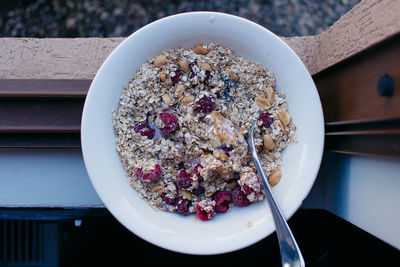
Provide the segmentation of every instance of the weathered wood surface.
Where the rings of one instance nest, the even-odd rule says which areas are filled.
[[[46,39],[28,38],[0,38],[0,79],[92,79],[102,63],[110,53],[124,38],[50,38]],[[319,35],[313,36],[282,38],[299,56],[313,75],[333,65],[350,57],[355,54],[400,32],[400,0],[363,0],[335,23],[331,28]]]

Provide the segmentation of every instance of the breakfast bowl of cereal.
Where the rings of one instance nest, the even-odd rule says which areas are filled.
[[[147,25],[127,38],[110,54],[97,73],[88,92],[82,117],[81,138],[83,157],[90,180],[103,203],[116,219],[132,232],[147,241],[166,249],[182,253],[208,255],[234,251],[253,244],[274,232],[275,228],[272,215],[265,200],[264,189],[248,150],[246,135],[253,121],[258,120],[254,135],[255,144],[265,174],[284,215],[287,219],[294,214],[310,191],[316,177],[322,157],[324,139],[323,114],[317,90],[306,68],[294,52],[278,37],[261,26],[242,18],[216,12],[192,12],[167,17]]]

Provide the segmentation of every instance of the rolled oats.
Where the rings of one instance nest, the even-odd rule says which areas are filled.
[[[113,125],[115,130],[117,150],[120,156],[121,163],[132,187],[136,189],[141,197],[154,208],[188,215],[196,212],[200,219],[209,219],[213,217],[215,206],[222,205],[228,210],[237,202],[233,199],[227,205],[212,200],[217,192],[227,192],[234,198],[233,191],[240,189],[247,199],[246,203],[260,201],[265,197],[262,184],[249,154],[245,136],[253,120],[260,119],[255,131],[255,142],[265,174],[273,186],[281,177],[281,153],[289,143],[295,142],[295,126],[289,114],[285,96],[275,90],[275,76],[262,65],[234,55],[232,50],[213,43],[204,45],[197,45],[190,49],[179,48],[167,51],[149,60],[140,67],[122,93],[118,109],[113,115]]]

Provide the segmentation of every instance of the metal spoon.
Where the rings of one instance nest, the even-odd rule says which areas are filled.
[[[270,187],[262,169],[257,153],[255,148],[253,135],[255,126],[258,120],[254,120],[250,129],[247,135],[247,141],[249,146],[249,150],[254,162],[258,173],[263,183],[267,201],[273,216],[277,234],[279,244],[282,263],[282,266],[287,267],[292,266],[296,266],[304,267],[305,263],[300,250],[286,221],[274,197]]]

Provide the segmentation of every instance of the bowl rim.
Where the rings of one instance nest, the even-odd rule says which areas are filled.
[[[245,22],[251,27],[255,27],[276,39],[300,64],[304,69],[313,83],[311,76],[304,64],[297,55],[283,40],[266,28],[250,20],[238,16],[220,12],[204,11],[195,11],[193,12],[187,12],[171,15],[157,20],[142,27],[134,32],[122,41],[108,56],[102,64],[96,74],[88,91],[82,114],[81,127],[81,146],[83,158],[88,175],[95,190],[101,200],[113,216],[122,224],[133,233],[143,239],[149,242],[165,249],[181,253],[196,255],[208,255],[219,254],[239,250],[255,243],[270,235],[276,229],[272,229],[269,233],[266,230],[265,234],[251,240],[234,246],[234,248],[226,249],[222,248],[212,251],[210,249],[194,250],[187,247],[183,248],[176,244],[172,246],[168,241],[161,242],[153,235],[147,235],[137,230],[133,227],[125,222],[121,216],[120,211],[114,210],[108,202],[105,196],[99,193],[100,189],[96,185],[96,180],[91,173],[88,162],[90,156],[84,141],[87,137],[85,134],[85,126],[87,122],[88,103],[91,101],[95,83],[98,76],[102,74],[103,70],[110,60],[117,52],[119,48],[127,45],[127,40],[133,38],[141,32],[146,31],[159,24],[177,17],[191,16],[195,15],[218,16],[234,19],[241,23]],[[287,220],[297,211],[311,190],[316,178],[321,164],[325,139],[324,132],[324,120],[322,106],[318,97],[320,111],[322,122],[320,126],[321,138],[320,149],[316,166],[310,174],[314,178],[312,182],[304,188],[305,194],[303,199],[296,204],[298,205],[293,205],[290,210],[286,210],[285,214]],[[314,86],[317,96],[318,94],[314,83]]]

